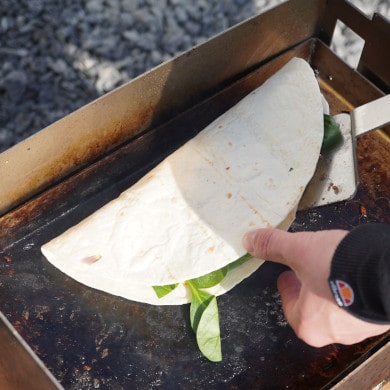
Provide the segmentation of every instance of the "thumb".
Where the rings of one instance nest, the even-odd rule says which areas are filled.
[[[277,229],[270,228],[266,229],[260,229],[249,232],[243,237],[243,245],[249,253],[258,258],[280,263],[289,267],[299,273],[304,272],[311,275],[310,278],[317,276],[322,279],[328,276],[330,271],[330,264],[336,249],[340,242],[348,232],[343,230],[327,230],[315,232],[309,232],[311,231],[290,233]]]
[[[292,234],[305,234],[303,233],[289,233],[278,229],[268,228],[266,229],[260,229],[248,232],[244,236],[243,241],[243,245],[246,250],[255,257],[280,263],[288,266],[295,269],[295,259],[299,259],[302,249],[302,240],[298,241],[292,237]]]

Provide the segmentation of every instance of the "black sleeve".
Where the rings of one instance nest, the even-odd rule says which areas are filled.
[[[337,303],[354,315],[365,320],[378,323],[390,323],[390,225],[373,223],[359,226],[347,234],[336,249],[332,262],[329,280],[330,286]]]

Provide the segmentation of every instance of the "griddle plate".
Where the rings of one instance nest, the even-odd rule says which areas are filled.
[[[312,348],[297,339],[282,314],[280,299],[276,289],[276,280],[283,267],[269,263],[228,293],[218,298],[221,324],[223,359],[222,363],[211,363],[201,356],[189,323],[189,306],[160,307],[128,301],[84,286],[67,277],[49,264],[40,253],[40,246],[103,205],[133,183],[155,164],[196,133],[259,82],[260,71],[237,83],[213,98],[165,125],[140,136],[94,164],[0,219],[2,230],[0,243],[12,243],[0,254],[1,284],[0,307],[16,328],[65,388],[94,388],[127,389],[164,388],[175,389],[198,388],[315,388],[328,387],[378,349],[389,339],[389,335],[378,337],[350,347],[334,345],[318,349]],[[381,136],[374,133],[359,140],[358,150],[361,187],[353,200],[316,209],[299,212],[291,230],[295,231],[315,229],[346,228],[373,221],[390,222],[390,204],[389,143]],[[308,60],[311,52],[314,67],[322,74],[321,64],[332,54],[320,45],[313,56],[313,44],[309,43],[277,59],[279,65],[298,53]],[[335,113],[346,107],[333,96],[327,96]]]

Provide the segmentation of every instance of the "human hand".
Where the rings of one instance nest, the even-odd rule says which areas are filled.
[[[260,229],[248,233],[244,236],[243,243],[246,250],[255,257],[283,264],[291,268],[291,271],[285,271],[279,276],[277,284],[281,296],[283,309],[286,318],[298,337],[312,346],[319,347],[334,343],[353,344],[361,341],[369,337],[381,334],[390,329],[390,325],[381,325],[361,320],[337,305],[330,289],[328,281],[333,255],[338,245],[348,232],[343,230],[331,230],[312,232],[289,233],[276,229]]]

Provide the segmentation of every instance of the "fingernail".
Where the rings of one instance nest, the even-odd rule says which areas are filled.
[[[245,234],[243,238],[243,245],[246,250],[248,253],[252,253],[254,249],[253,237],[254,237],[255,232],[252,231]]]

